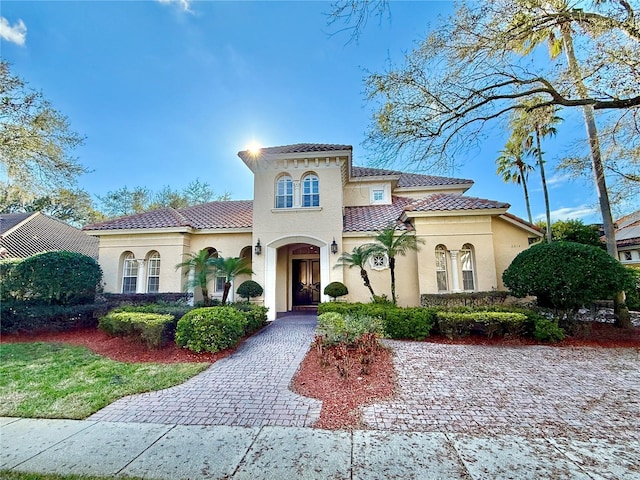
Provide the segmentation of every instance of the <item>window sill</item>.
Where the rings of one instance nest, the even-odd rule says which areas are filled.
[[[273,213],[283,213],[292,212],[296,213],[300,212],[321,211],[323,207],[293,207],[291,208],[275,208],[271,209],[272,214]]]

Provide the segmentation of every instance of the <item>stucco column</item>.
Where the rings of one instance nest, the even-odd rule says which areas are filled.
[[[195,288],[194,284],[195,274],[195,269],[192,265],[189,269],[188,276],[188,287],[187,292],[189,295],[189,299],[188,304],[192,306],[194,305],[195,301]]]
[[[276,269],[277,249],[272,247],[266,246],[265,251],[265,273],[264,296],[265,305],[268,309],[267,316],[268,320],[275,320],[277,312],[276,311]]]
[[[136,261],[138,265],[137,272],[136,289],[136,293],[140,294],[141,293],[146,293],[146,287],[145,283],[146,275],[146,263],[144,259],[137,259]]]
[[[302,193],[301,190],[301,183],[299,180],[295,180],[294,182],[293,180],[293,208],[300,208],[301,206]]]
[[[330,297],[324,294],[324,290],[326,286],[330,283],[330,260],[329,256],[330,254],[328,245],[324,245],[319,248],[320,254],[320,269],[321,287],[320,293],[322,296],[322,302],[326,302],[330,301]]]
[[[450,250],[449,252],[451,260],[452,280],[452,292],[456,293],[461,291],[459,284],[459,277],[458,256],[459,250]]]

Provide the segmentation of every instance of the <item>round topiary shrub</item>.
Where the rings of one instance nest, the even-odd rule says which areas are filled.
[[[176,341],[177,345],[195,352],[215,352],[235,346],[244,335],[247,319],[243,314],[233,307],[207,307],[192,310],[183,316],[178,322],[176,330]]]
[[[236,292],[239,296],[248,300],[251,298],[261,296],[263,292],[263,288],[256,282],[252,280],[248,280],[241,283],[237,289]]]
[[[615,259],[598,247],[570,242],[554,242],[536,245],[520,253],[503,273],[504,284],[517,298],[535,294],[539,306],[563,309],[570,309],[592,304],[595,300],[611,299],[617,292],[630,288],[633,280],[628,271]]]
[[[337,282],[332,282],[327,285],[324,290],[324,294],[332,297],[335,302],[336,297],[340,297],[348,294],[348,289],[343,283],[335,281]]]
[[[102,279],[102,271],[95,259],[81,253],[66,251],[53,251],[33,255],[16,264],[12,270],[12,274],[18,277],[24,289],[24,300],[31,300],[48,304],[73,305],[94,302],[96,290]]]

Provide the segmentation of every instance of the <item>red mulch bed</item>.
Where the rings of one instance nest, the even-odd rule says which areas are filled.
[[[84,346],[99,354],[118,361],[132,363],[183,363],[187,362],[206,363],[212,363],[233,353],[235,349],[229,349],[215,353],[194,353],[187,349],[180,348],[174,343],[170,343],[160,349],[150,351],[144,344],[128,338],[110,336],[98,329],[91,328],[64,332],[51,332],[3,334],[0,343],[31,342],[58,342]]]
[[[370,365],[368,374],[363,374],[361,365],[358,361],[356,352],[350,352],[352,360],[351,365],[346,376],[340,374],[336,365],[337,361],[333,358],[328,365],[321,365],[319,352],[312,347],[307,354],[292,381],[291,387],[296,392],[302,395],[322,400],[322,408],[319,420],[313,426],[317,428],[330,429],[352,429],[362,426],[358,407],[372,403],[389,397],[393,395],[395,384],[395,375],[390,351],[381,347],[376,353],[374,359]]]

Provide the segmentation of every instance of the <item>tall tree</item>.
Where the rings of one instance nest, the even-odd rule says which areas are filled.
[[[71,155],[73,149],[83,144],[84,138],[72,130],[66,117],[56,110],[41,92],[30,89],[24,81],[10,72],[9,63],[0,60],[0,178],[4,177],[3,187],[20,186],[19,193],[23,202],[28,203],[39,197],[46,195],[57,188],[74,188],[78,176],[88,171]]]
[[[214,267],[216,271],[216,276],[225,277],[225,282],[222,300],[222,305],[225,305],[230,291],[232,282],[237,276],[246,274],[249,275],[253,274],[249,259],[237,257],[220,257],[211,259],[211,263]]]
[[[525,153],[523,147],[523,140],[516,136],[512,135],[505,145],[504,149],[500,151],[500,155],[496,160],[497,169],[496,171],[502,178],[505,183],[513,183],[522,184],[529,223],[533,223],[530,204],[527,182],[529,172],[533,171],[534,167],[524,161]]]
[[[408,251],[417,251],[422,240],[415,237],[412,233],[405,231],[399,234],[394,225],[391,225],[377,232],[373,239],[375,243],[371,250],[371,254],[380,253],[386,254],[388,258],[390,271],[392,300],[394,304],[397,304],[395,281],[396,256],[405,256]]]
[[[368,288],[373,299],[376,296],[370,282],[368,274],[365,268],[366,263],[372,254],[372,245],[369,244],[355,246],[350,254],[345,252],[341,254],[336,263],[335,267],[345,266],[349,268],[356,267],[360,269],[360,275],[363,281],[364,286]]]
[[[186,260],[176,265],[176,270],[183,269],[187,280],[185,288],[200,288],[203,298],[203,302],[205,306],[211,306],[211,298],[209,297],[208,284],[211,279],[216,272],[216,268],[214,264],[215,257],[211,255],[210,251],[205,248],[195,253],[186,254]]]
[[[551,218],[549,197],[545,169],[545,162],[541,145],[541,139],[548,136],[554,136],[557,132],[555,125],[563,120],[555,114],[553,105],[543,108],[539,108],[529,111],[519,110],[513,123],[520,134],[525,136],[524,144],[528,151],[537,158],[537,163],[540,173],[542,184],[547,225],[551,225]],[[534,98],[528,102],[531,106],[536,105],[543,100]],[[547,241],[552,242],[551,230],[547,229]]]

